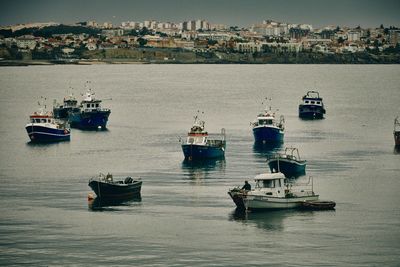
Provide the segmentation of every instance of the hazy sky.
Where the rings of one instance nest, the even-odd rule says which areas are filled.
[[[0,4],[0,25],[5,26],[19,23],[40,22],[49,22],[72,23],[81,21],[94,20],[98,22],[110,22],[118,24],[123,21],[140,21],[153,19],[160,21],[180,22],[185,20],[198,19],[205,19],[212,23],[220,23],[235,26],[245,27],[260,22],[265,19],[272,19],[277,21],[293,23],[306,23],[311,24],[315,27],[330,25],[349,26],[376,27],[382,24],[386,26],[400,26],[400,0],[289,0],[185,0],[144,0],[140,1],[130,0],[116,0],[112,1],[98,0],[71,0],[67,1],[57,0],[2,0]]]

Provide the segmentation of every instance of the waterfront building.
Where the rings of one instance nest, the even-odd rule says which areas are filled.
[[[244,43],[240,42],[238,43],[236,43],[235,50],[239,52],[246,53],[248,53],[261,52],[263,44],[262,43],[248,42]]]

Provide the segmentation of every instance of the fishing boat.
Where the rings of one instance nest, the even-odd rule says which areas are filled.
[[[255,188],[249,191],[240,189],[239,186],[228,191],[228,193],[236,205],[238,209],[255,210],[283,209],[300,208],[303,202],[316,201],[319,199],[319,195],[315,194],[313,190],[312,178],[305,184],[287,182],[283,173],[263,173],[265,174],[260,174],[255,177]]]
[[[326,111],[324,106],[322,97],[320,97],[319,92],[315,91],[308,91],[307,94],[302,97],[302,101],[299,106],[299,117],[305,119],[321,119],[323,118]]]
[[[63,103],[61,104],[54,101],[53,110],[54,117],[60,119],[68,119],[69,113],[73,111],[79,110],[78,103],[78,101],[72,94],[67,97],[63,99]]]
[[[226,143],[225,134],[225,130],[223,127],[220,134],[209,134],[205,129],[205,122],[199,119],[197,114],[194,118],[194,122],[185,140],[181,140],[181,145],[185,159],[190,160],[198,160],[224,157],[225,153]]]
[[[269,109],[267,108],[261,113],[257,117],[251,124],[255,141],[255,143],[260,144],[267,144],[282,143],[284,138],[284,118],[282,114],[277,122],[276,118],[276,114],[272,111],[270,105]]]
[[[93,92],[89,89],[86,93],[84,98],[81,103],[78,109],[74,109],[69,112],[69,120],[71,127],[87,130],[95,130],[100,129],[104,130],[106,127],[110,113],[111,113],[110,109],[102,108],[101,105],[102,100],[96,99]]]
[[[400,122],[398,117],[396,117],[394,121],[394,129],[393,134],[394,136],[395,146],[399,147],[400,145]]]
[[[301,160],[299,152],[297,148],[292,147],[288,147],[284,149],[284,153],[276,153],[271,156],[267,159],[267,163],[272,173],[279,172],[283,173],[287,177],[285,178],[297,177],[305,174],[306,160]]]
[[[52,113],[44,110],[46,109],[41,109],[37,112],[35,112],[29,116],[29,123],[25,127],[26,130],[31,141],[35,143],[40,142],[50,142],[65,141],[69,141],[71,132],[68,124],[64,121],[60,121],[54,118]]]
[[[139,179],[135,180],[131,177],[122,178],[121,180],[114,180],[113,175],[109,174],[105,175],[101,173],[96,177],[94,177],[89,180],[89,186],[95,193],[99,198],[108,199],[127,199],[134,198],[140,196],[142,181]]]

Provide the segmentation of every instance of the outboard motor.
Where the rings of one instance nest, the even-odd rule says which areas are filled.
[[[133,182],[133,179],[130,177],[126,177],[124,181],[125,184],[129,184]]]

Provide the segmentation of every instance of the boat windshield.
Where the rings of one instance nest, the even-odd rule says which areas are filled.
[[[259,125],[271,125],[273,122],[273,120],[271,119],[260,119],[259,121]]]
[[[277,179],[273,180],[261,180],[257,181],[257,183],[256,187],[267,188],[271,188],[280,187],[282,186],[281,179]]]
[[[31,121],[31,123],[51,123],[51,119],[41,118],[32,118]]]
[[[197,136],[189,136],[187,139],[187,143],[190,144],[194,144],[203,143],[204,137],[200,136],[196,137]]]

